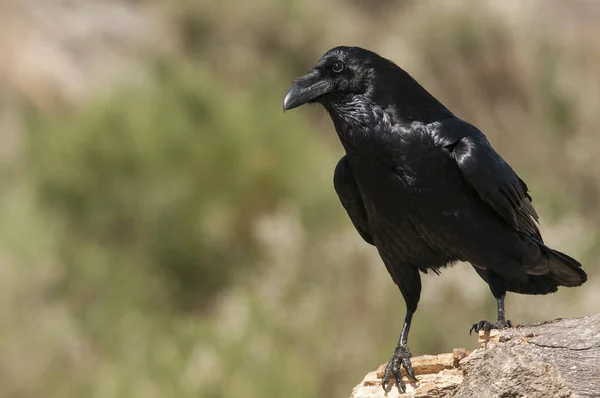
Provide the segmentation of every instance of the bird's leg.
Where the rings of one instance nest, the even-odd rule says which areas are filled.
[[[400,367],[403,366],[407,374],[411,379],[416,380],[415,374],[410,361],[411,355],[407,345],[407,340],[414,311],[408,309],[405,318],[401,334],[396,349],[387,364],[385,370],[382,380],[382,386],[385,391],[390,378],[392,374],[396,380],[396,385],[400,393],[405,393],[405,386],[400,373]]]
[[[482,330],[487,331],[494,329],[503,329],[512,327],[511,321],[505,319],[505,306],[504,304],[505,294],[501,294],[496,297],[497,303],[497,311],[498,313],[497,318],[497,322],[493,323],[483,320],[477,323],[473,324],[469,332],[471,334],[473,330],[477,333]]]
[[[505,317],[505,307],[504,303],[505,295],[503,295],[497,298],[497,313],[498,311],[497,319],[497,323],[499,324],[503,324],[505,328],[506,327],[512,327],[510,320],[506,320]]]

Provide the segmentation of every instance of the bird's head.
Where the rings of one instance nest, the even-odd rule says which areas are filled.
[[[388,120],[407,122],[419,121],[427,123],[444,118],[453,116],[451,112],[428,92],[405,71],[389,60],[371,51],[357,47],[340,46],[327,51],[319,60],[310,72],[294,81],[283,101],[283,110],[292,109],[307,103],[319,103],[327,109],[335,123],[341,120],[348,122],[370,123],[382,111],[388,116]]]
[[[330,105],[343,104],[358,96],[369,95],[374,86],[375,72],[377,64],[390,63],[373,52],[361,48],[340,46],[332,49],[324,54],[309,73],[295,80],[284,99],[283,106],[284,111],[295,108],[307,103],[320,103],[326,107]]]

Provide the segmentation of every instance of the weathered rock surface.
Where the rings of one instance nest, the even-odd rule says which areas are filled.
[[[381,378],[385,365],[381,365],[377,371],[370,372],[361,383],[354,388],[351,398],[402,397],[479,397],[483,398],[508,397],[600,397],[600,314],[578,319],[560,319],[530,326],[523,326],[501,331],[494,330],[487,334],[481,332],[478,339],[483,348],[470,352],[463,349],[455,349],[453,353],[413,358],[413,366],[419,383],[409,384],[406,374],[402,373],[407,389],[406,394],[400,394],[395,386],[386,394],[381,387]]]
[[[400,394],[395,386],[386,395],[381,386],[381,380],[385,368],[385,364],[381,365],[376,371],[368,373],[364,380],[353,391],[352,398],[365,397],[382,397],[393,398],[406,396],[415,397],[435,397],[448,395],[450,393],[457,390],[463,381],[463,373],[459,368],[459,361],[471,353],[463,349],[456,349],[451,353],[436,355],[426,355],[412,358],[413,369],[420,383],[410,383],[406,376],[404,369],[400,370],[407,387],[407,394]]]

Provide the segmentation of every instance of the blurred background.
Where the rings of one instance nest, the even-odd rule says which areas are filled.
[[[388,359],[397,341],[406,307],[373,248],[360,239],[339,203],[332,184],[333,169],[343,152],[327,115],[317,106],[282,113],[282,100],[293,79],[309,70],[323,52],[337,45],[358,45],[372,49],[402,66],[455,113],[477,125],[530,186],[546,243],[581,260],[590,277],[586,285],[544,297],[508,295],[507,315],[515,323],[529,323],[560,317],[576,317],[600,312],[600,157],[600,3],[593,1],[423,1],[221,0],[158,1],[146,0],[2,0],[0,8],[0,397],[248,397],[346,397],[363,376]],[[467,335],[471,323],[495,317],[495,300],[469,265],[459,264],[438,276],[425,276],[423,293],[411,332],[410,346],[414,355],[448,352],[455,347],[476,348],[476,339]]]

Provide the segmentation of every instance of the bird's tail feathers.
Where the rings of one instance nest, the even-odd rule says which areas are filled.
[[[543,255],[547,258],[549,274],[558,285],[569,287],[581,286],[587,280],[587,276],[580,263],[571,257],[563,253],[548,247],[541,243],[538,243]]]

